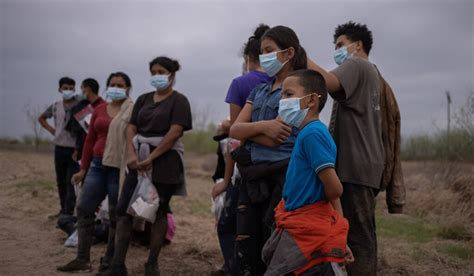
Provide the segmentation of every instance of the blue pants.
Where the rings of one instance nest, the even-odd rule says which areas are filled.
[[[101,158],[94,158],[88,171],[82,187],[82,189],[77,208],[77,212],[78,218],[85,217],[94,217],[96,209],[100,206],[101,202],[106,198],[108,194],[109,214],[111,223],[115,228],[116,219],[115,208],[117,203],[119,188],[119,183],[120,169],[104,166],[103,167]]]
[[[96,210],[104,199],[108,195],[109,213],[110,221],[109,234],[107,248],[105,255],[111,259],[114,252],[114,243],[116,224],[116,210],[119,188],[119,183],[120,169],[104,166],[103,167],[101,158],[94,158],[88,171],[84,181],[81,194],[79,198],[79,203],[77,207],[79,243],[78,246],[78,259],[86,260],[90,260],[90,249],[92,245],[92,238],[94,230],[94,219]]]

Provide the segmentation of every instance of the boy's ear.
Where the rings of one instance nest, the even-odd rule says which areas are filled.
[[[311,107],[318,106],[319,104],[319,99],[317,94],[314,93],[310,95],[309,99],[310,99],[308,103],[308,108],[313,108]]]

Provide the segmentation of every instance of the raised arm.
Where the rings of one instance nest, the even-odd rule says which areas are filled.
[[[327,71],[323,68],[318,65],[312,60],[308,58],[307,65],[309,70],[310,69],[318,72],[322,75],[325,80],[328,90],[328,92],[333,93],[339,92],[343,89],[338,78],[332,73]]]

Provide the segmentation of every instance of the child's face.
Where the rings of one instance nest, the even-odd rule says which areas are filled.
[[[281,97],[283,99],[296,98],[300,98],[300,109],[303,109],[317,107],[319,103],[319,99],[315,91],[313,94],[305,94],[304,87],[300,85],[298,78],[299,77],[291,76],[284,79],[282,86],[282,90]]]

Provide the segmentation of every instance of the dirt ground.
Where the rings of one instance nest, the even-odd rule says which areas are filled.
[[[445,195],[441,197],[441,207],[432,204],[440,195],[431,195],[426,186],[433,182],[433,172],[425,171],[426,164],[412,162],[404,164],[405,177],[407,184],[408,201],[407,215],[393,216],[386,214],[383,200],[384,194],[380,194],[378,215],[379,219],[379,275],[472,275],[474,271],[474,248],[472,236],[473,211],[468,209],[472,207],[472,198],[463,198],[468,201],[460,205],[459,199],[473,194],[474,183],[468,178],[464,184],[456,182],[454,188],[444,186],[440,188]],[[55,268],[74,258],[76,249],[66,248],[62,245],[66,238],[65,234],[55,227],[55,222],[47,217],[58,211],[58,198],[54,183],[54,170],[52,154],[21,151],[0,150],[0,275],[61,275]],[[222,263],[215,230],[213,217],[210,212],[210,198],[209,193],[212,186],[210,179],[215,162],[213,155],[198,155],[188,154],[186,158],[188,189],[189,196],[185,198],[173,198],[172,207],[177,223],[177,233],[172,244],[164,248],[160,257],[160,265],[163,275],[207,275],[219,267]],[[128,251],[127,266],[131,275],[142,275],[147,253],[146,248],[135,245]],[[419,239],[426,236],[422,232],[431,233],[445,225],[452,226],[460,223],[466,227],[445,238],[441,238],[436,234],[428,235],[426,239]],[[97,271],[100,257],[105,249],[104,243],[92,247],[92,258],[93,272]],[[460,217],[444,210],[462,205]],[[474,175],[473,165],[466,165],[463,171],[469,177]],[[392,227],[407,225],[394,233]],[[411,233],[413,229],[421,229],[419,233]]]

